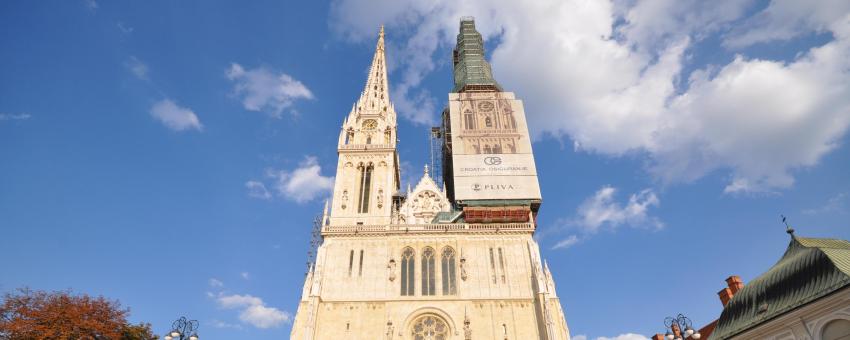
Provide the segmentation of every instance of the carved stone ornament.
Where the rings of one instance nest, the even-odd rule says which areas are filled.
[[[383,191],[382,189],[379,189],[377,197],[377,207],[382,209],[384,200],[383,195],[384,197]]]
[[[344,190],[342,196],[342,203],[341,207],[342,209],[346,209],[348,200],[348,191],[346,190]]]
[[[464,324],[463,328],[464,332],[464,339],[467,340],[471,340],[472,338],[472,331],[470,325],[470,321],[469,319],[466,315],[464,319]]]
[[[386,339],[388,340],[392,340],[394,335],[394,327],[392,321],[388,321],[387,324],[387,328]]]

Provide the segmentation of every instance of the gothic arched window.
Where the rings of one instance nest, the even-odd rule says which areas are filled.
[[[388,128],[385,132],[385,144],[391,144],[391,130],[389,129]]]
[[[474,120],[472,112],[469,110],[467,110],[464,115],[464,117],[465,129],[470,130],[470,129],[474,129]]]
[[[497,144],[493,146],[493,153],[497,154],[501,154],[502,152],[502,150],[501,145]]]
[[[450,247],[446,247],[442,249],[441,259],[442,289],[443,295],[456,295],[456,280],[455,257],[455,251]]]
[[[490,144],[485,144],[483,151],[484,154],[488,154],[492,153],[492,151],[489,145]]]
[[[423,251],[422,256],[421,267],[422,283],[421,285],[422,295],[435,295],[435,253],[433,249],[427,246]]]
[[[374,167],[372,163],[367,164],[369,165],[362,165],[359,167],[361,172],[360,181],[361,184],[359,198],[359,204],[358,213],[367,213],[369,208],[369,204],[371,181],[372,173]]]
[[[415,277],[414,273],[415,265],[415,255],[413,249],[408,247],[404,249],[401,258],[401,296],[413,296],[415,292],[414,287]]]

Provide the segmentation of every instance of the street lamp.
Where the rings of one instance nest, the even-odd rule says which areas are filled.
[[[666,340],[683,340],[689,337],[695,340],[700,340],[701,334],[693,329],[691,320],[680,313],[676,318],[670,317],[665,318],[664,323],[667,330],[665,337]]]
[[[185,317],[181,317],[181,318],[173,322],[172,326],[172,330],[167,333],[164,337],[164,340],[198,340],[199,338],[196,331],[199,327],[199,322],[196,320],[189,320]]]

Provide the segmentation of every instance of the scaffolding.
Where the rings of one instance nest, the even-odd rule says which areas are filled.
[[[443,173],[442,169],[443,147],[444,142],[443,139],[444,133],[442,127],[432,127],[429,135],[430,157],[430,162],[431,176],[439,188],[443,186]]]
[[[323,238],[321,233],[323,226],[325,223],[325,218],[327,211],[322,215],[317,215],[313,221],[313,225],[311,233],[311,237],[310,246],[308,250],[307,257],[307,262],[306,264],[308,273],[311,267],[315,266],[317,253],[318,249],[323,243]]]

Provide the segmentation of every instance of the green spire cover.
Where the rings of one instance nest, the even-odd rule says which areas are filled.
[[[454,72],[454,87],[452,92],[478,91],[502,91],[501,87],[493,78],[490,64],[485,60],[485,53],[482,36],[475,28],[474,18],[470,17],[463,17],[460,22],[460,30],[457,36],[457,44],[453,52]]]

